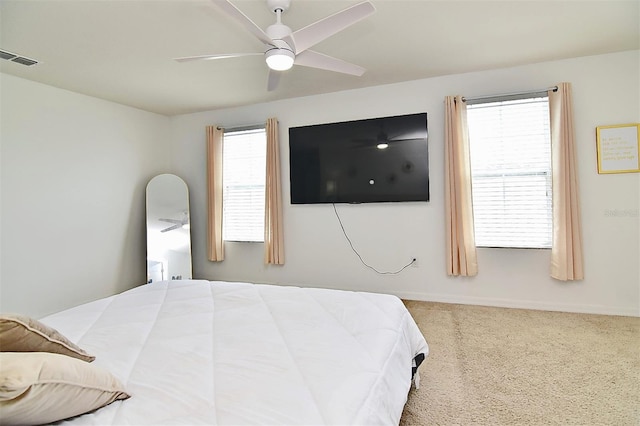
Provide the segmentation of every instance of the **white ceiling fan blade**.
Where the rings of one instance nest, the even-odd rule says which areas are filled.
[[[182,224],[182,221],[180,220],[164,218],[159,218],[158,220],[160,221],[172,223],[177,224]]]
[[[262,53],[229,53],[231,54],[226,54],[204,55],[194,56],[174,58],[175,61],[180,62],[185,62],[203,60],[210,60],[231,58],[248,56],[265,55]]]
[[[215,4],[223,11],[239,22],[263,43],[270,45],[274,45],[273,40],[258,26],[247,16],[228,0],[210,0]]]
[[[268,91],[272,91],[276,89],[279,83],[282,72],[276,71],[270,69],[268,75],[268,82],[267,87]]]
[[[311,50],[307,50],[296,56],[294,64],[309,67],[316,68],[358,76],[363,75],[366,69],[357,65],[332,57]]]
[[[285,41],[294,47],[296,54],[303,52],[314,45],[339,32],[370,15],[375,12],[375,8],[368,0],[350,7],[327,17],[294,32],[291,37],[285,37]],[[293,41],[293,44],[288,42]]]
[[[182,227],[182,224],[177,224],[172,226],[161,230],[162,233],[177,229]]]

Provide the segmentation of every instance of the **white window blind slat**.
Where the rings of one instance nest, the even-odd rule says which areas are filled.
[[[241,241],[260,242],[264,241],[265,178],[266,172],[266,133],[264,128],[260,129],[225,133],[223,145],[223,239],[229,241]]]
[[[551,248],[552,219],[551,202],[551,149],[549,127],[548,97],[538,97],[525,99],[482,103],[467,106],[470,147],[473,203],[476,245],[480,247]]]

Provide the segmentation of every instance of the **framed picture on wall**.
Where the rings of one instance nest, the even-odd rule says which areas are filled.
[[[631,124],[625,124],[601,126],[596,127],[597,160],[598,164],[598,173],[600,174],[640,172],[640,123],[635,123]]]

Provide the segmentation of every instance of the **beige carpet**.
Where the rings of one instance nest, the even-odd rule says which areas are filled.
[[[420,368],[421,388],[411,390],[400,424],[404,426],[423,425],[640,425],[640,318],[577,314],[407,301],[407,306],[421,329],[430,347],[430,354]]]

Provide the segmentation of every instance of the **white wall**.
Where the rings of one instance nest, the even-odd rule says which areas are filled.
[[[414,299],[640,316],[640,174],[598,175],[596,169],[595,126],[640,121],[640,52],[636,51],[428,79],[398,84],[167,118],[0,73],[0,311],[41,316],[79,303],[106,296],[145,282],[145,244],[144,191],[147,181],[156,174],[170,172],[180,175],[190,186],[194,277],[386,292]],[[549,278],[549,252],[542,250],[479,249],[479,276],[454,279],[445,275],[444,240],[443,97],[452,94],[474,96],[544,88],[562,81],[573,82],[573,89],[585,250],[585,281],[564,284]],[[381,270],[394,270],[407,263],[411,256],[417,256],[419,265],[394,276],[378,275],[361,265],[343,237],[331,206],[290,205],[289,201],[287,128],[299,125],[417,112],[429,112],[431,202],[338,206],[347,231],[365,259]],[[261,122],[272,115],[280,119],[286,255],[285,266],[263,266],[263,244],[228,243],[225,262],[213,263],[206,261],[205,125],[233,126]]]
[[[597,175],[594,127],[601,125],[640,122],[639,51],[615,54],[549,62],[520,67],[455,75],[363,89],[180,116],[171,118],[173,168],[189,185],[191,194],[194,277],[199,278],[315,286],[390,293],[412,299],[626,315],[640,315],[640,174]],[[549,278],[549,250],[479,249],[479,275],[472,278],[451,278],[445,274],[444,235],[443,99],[445,95],[461,94],[468,97],[547,88],[563,81],[572,82],[573,90],[585,253],[585,281],[565,283]],[[429,132],[431,199],[430,203],[413,203],[337,206],[347,231],[364,258],[380,270],[394,270],[407,263],[411,256],[418,257],[418,268],[409,268],[399,275],[378,275],[362,265],[350,250],[330,205],[291,205],[289,201],[288,127],[311,124],[417,112],[429,112]],[[206,255],[205,125],[217,124],[229,127],[262,122],[273,115],[280,121],[285,234],[285,266],[263,266],[263,245],[253,243],[226,243],[226,261],[219,263],[207,262]]]
[[[145,282],[145,185],[153,175],[167,171],[169,167],[168,142],[169,118],[2,74],[0,74],[1,114],[0,152],[1,156],[1,196],[0,311],[40,316],[84,302],[116,293]]]

